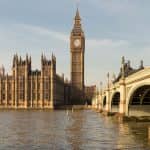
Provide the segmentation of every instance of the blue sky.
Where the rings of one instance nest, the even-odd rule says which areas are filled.
[[[145,67],[150,65],[150,21],[149,17],[150,11],[150,1],[148,0],[95,0],[28,0],[0,0],[0,64],[3,64],[9,74],[11,73],[12,57],[15,52],[24,57],[26,53],[32,56],[32,69],[40,68],[40,56],[43,51],[47,57],[51,57],[52,52],[56,55],[57,61],[57,71],[59,74],[64,73],[66,77],[70,77],[70,57],[69,40],[70,34],[73,24],[73,20],[76,10],[76,1],[79,1],[79,8],[82,19],[83,28],[86,36],[85,65],[85,73],[86,84],[98,84],[102,81],[105,82],[107,72],[114,73],[118,73],[120,66],[121,56],[125,55],[126,59],[130,59],[133,66],[138,67],[141,59],[143,59]]]

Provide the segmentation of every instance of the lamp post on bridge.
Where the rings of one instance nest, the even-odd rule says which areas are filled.
[[[107,113],[110,112],[110,75],[108,71],[107,76],[107,84],[106,97],[106,106],[105,110]]]
[[[125,77],[125,59],[123,55],[122,59],[121,68],[121,78],[119,82],[120,84],[120,98],[119,113],[123,115],[124,115],[126,111],[126,92]]]
[[[110,80],[110,75],[108,71],[107,76],[107,86],[108,90],[109,88],[110,84],[109,86]]]
[[[100,94],[102,95],[103,82],[101,80],[100,85]]]
[[[101,80],[100,85],[100,89],[99,102],[99,109],[101,113],[102,110],[102,94],[103,82]]]

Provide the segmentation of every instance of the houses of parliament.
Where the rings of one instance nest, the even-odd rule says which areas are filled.
[[[59,76],[56,72],[56,57],[52,54],[51,60],[47,59],[42,53],[41,60],[41,70],[32,70],[31,65],[31,58],[27,54],[24,60],[20,55],[20,57],[16,54],[14,55],[13,60],[12,67],[12,71],[11,75],[5,74],[4,66],[0,68],[0,108],[13,108],[17,109],[22,108],[45,108],[52,109],[58,106],[64,105],[83,104],[85,103],[86,99],[90,99],[94,94],[97,86],[92,86],[86,87],[84,81],[84,64],[85,42],[85,37],[82,28],[80,14],[77,8],[76,14],[74,20],[74,24],[73,28],[71,32],[70,41],[71,71],[70,70],[71,77],[71,81],[65,80],[64,75]]]

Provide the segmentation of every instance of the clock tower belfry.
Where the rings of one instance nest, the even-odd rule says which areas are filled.
[[[71,102],[75,103],[79,101],[83,100],[84,96],[84,61],[85,43],[85,38],[84,33],[82,29],[81,20],[79,12],[79,10],[77,9],[75,18],[74,19],[74,26],[71,33],[70,40],[71,59],[71,88],[72,86],[71,98],[73,101]]]

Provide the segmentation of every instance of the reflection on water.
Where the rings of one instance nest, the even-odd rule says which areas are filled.
[[[147,137],[147,129],[150,124],[148,123],[122,123],[118,120],[111,117],[104,117],[100,114],[89,110],[82,111],[77,111],[66,113],[66,111],[0,111],[0,149],[3,150],[21,150],[38,150],[44,149],[65,150],[69,149],[74,150],[81,150],[79,149],[88,150],[95,150],[93,149],[107,150],[116,149],[120,150],[125,149],[138,150],[146,150],[150,149],[150,146]]]

